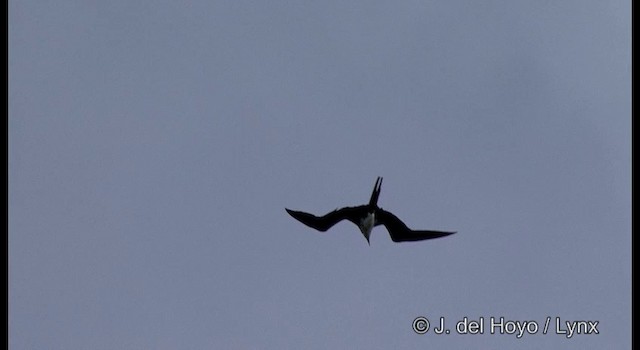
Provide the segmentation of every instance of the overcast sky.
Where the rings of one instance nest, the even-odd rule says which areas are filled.
[[[9,344],[11,349],[301,349],[552,348],[575,349],[631,348],[631,96],[630,1],[241,1],[62,1],[9,1],[9,299]],[[459,231],[456,235],[424,242],[393,243],[382,225],[374,229],[369,247],[356,226],[344,221],[325,233],[316,232],[287,216],[284,207],[322,214],[341,206],[367,203],[377,175],[385,177],[378,205],[395,213],[412,228]],[[489,317],[537,322],[538,334],[489,334]],[[598,334],[556,335],[556,316],[565,321],[597,321]],[[411,324],[417,316],[427,317],[434,326],[444,316],[449,335],[415,334]],[[454,324],[465,317],[485,320],[484,334],[458,335]],[[552,317],[548,333],[542,334],[546,317]]]

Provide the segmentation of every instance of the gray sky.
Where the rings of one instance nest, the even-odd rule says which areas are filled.
[[[630,348],[631,318],[630,1],[225,1],[9,1],[9,344],[12,349],[360,348],[379,349],[469,348],[564,349]],[[376,176],[385,176],[379,203],[415,228],[459,231],[455,236],[417,243],[394,244],[383,227],[375,228],[369,247],[355,226],[345,222],[321,234],[287,216],[284,207],[322,214],[341,206],[367,203]],[[538,334],[523,336],[490,334],[458,335],[454,324],[465,316],[474,319],[504,316],[506,320],[534,320],[541,326]],[[598,334],[567,336],[555,334],[555,319],[599,321]],[[415,334],[410,326],[417,316],[446,319],[451,335]],[[548,335],[541,332],[547,315],[553,319]]]

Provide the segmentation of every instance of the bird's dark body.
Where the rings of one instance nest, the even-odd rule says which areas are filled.
[[[442,237],[456,233],[454,232],[426,230],[411,230],[397,217],[393,214],[377,206],[377,203],[381,188],[382,178],[378,177],[368,204],[354,207],[346,207],[332,211],[325,215],[320,217],[304,212],[292,210],[285,208],[288,213],[297,220],[310,227],[320,231],[326,231],[337,223],[343,220],[347,220],[358,226],[368,242],[371,229],[376,226],[384,225],[389,233],[393,242],[415,241],[424,240]],[[374,222],[366,221],[371,218]]]

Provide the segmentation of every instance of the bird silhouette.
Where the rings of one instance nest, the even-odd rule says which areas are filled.
[[[368,204],[352,207],[344,207],[333,211],[323,216],[316,216],[312,214],[300,211],[285,209],[292,217],[306,225],[319,231],[325,232],[340,221],[347,220],[357,225],[367,241],[370,245],[370,237],[373,227],[381,225],[385,226],[393,242],[419,241],[437,238],[447,236],[457,232],[447,231],[421,230],[413,230],[409,228],[396,216],[390,212],[382,209],[377,204],[381,189],[382,177],[378,177],[375,184]]]

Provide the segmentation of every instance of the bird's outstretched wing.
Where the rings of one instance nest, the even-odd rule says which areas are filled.
[[[292,217],[310,227],[323,232],[326,231],[337,223],[345,219],[350,221],[357,225],[358,225],[358,219],[360,211],[366,210],[366,206],[361,206],[357,207],[346,207],[339,209],[337,209],[323,216],[318,217],[318,216],[300,211],[296,211],[285,208],[285,209]]]
[[[376,214],[376,223],[379,224],[384,225],[389,233],[391,238],[394,242],[417,241],[437,238],[447,236],[456,233],[456,232],[426,230],[411,230],[397,217],[393,214],[385,210],[379,209]]]

